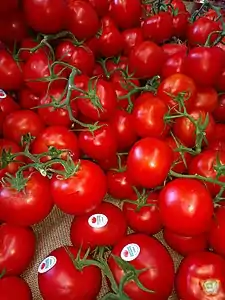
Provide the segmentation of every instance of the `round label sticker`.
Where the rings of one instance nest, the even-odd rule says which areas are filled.
[[[105,226],[108,222],[108,218],[103,214],[95,214],[90,217],[89,216],[88,223],[89,225],[94,228],[101,228]]]
[[[38,272],[42,274],[47,272],[54,267],[57,261],[56,257],[52,256],[50,256],[46,258],[41,262],[40,266],[39,264]]]
[[[206,280],[202,282],[202,287],[205,294],[209,296],[213,296],[217,295],[220,287],[220,281],[215,279],[208,279],[210,280]]]
[[[7,95],[1,88],[0,90],[0,99],[3,99],[7,97]]]
[[[124,247],[121,252],[121,258],[125,261],[130,262],[128,261],[132,261],[136,258],[137,258],[140,252],[140,248],[137,244],[131,243],[133,244],[129,244]]]

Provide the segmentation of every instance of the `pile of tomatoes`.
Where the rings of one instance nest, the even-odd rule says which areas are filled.
[[[36,274],[41,295],[46,300],[97,300],[105,277],[110,291],[100,299],[141,300],[167,300],[174,289],[179,300],[225,300],[225,45],[225,14],[220,8],[206,1],[199,10],[190,14],[182,0],[147,1],[132,0],[8,0],[0,2],[0,181],[0,300],[32,300],[31,290],[21,276],[33,260],[37,243],[34,225],[43,221],[56,205],[64,213],[74,216],[70,229],[71,245],[64,245],[50,253],[40,264]],[[184,258],[176,272],[171,255],[153,235],[162,231],[167,244]]]

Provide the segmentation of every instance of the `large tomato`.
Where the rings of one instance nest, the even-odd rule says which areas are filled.
[[[176,282],[176,289],[179,299],[198,300],[221,299],[225,299],[225,260],[221,257],[213,253],[209,252],[198,252],[189,255],[182,261],[177,273]]]
[[[1,254],[0,259],[0,270],[5,270],[5,275],[20,275],[26,270],[34,256],[35,252],[35,236],[32,229],[8,224],[2,224],[0,227],[0,250]]]
[[[80,160],[75,162],[77,170],[76,170],[75,174],[68,178],[62,178],[58,176],[54,176],[51,180],[51,190],[54,202],[60,209],[66,213],[75,215],[79,215],[90,212],[98,206],[103,200],[106,194],[107,190],[106,176],[100,167],[96,164],[90,161],[86,160]]]
[[[14,299],[21,300],[32,300],[32,294],[30,289],[28,285],[23,279],[19,277],[10,276],[8,277],[4,277],[0,279],[0,287],[1,299],[4,300],[16,300]]]
[[[76,262],[74,263],[72,259],[77,257],[79,250],[72,247],[67,247],[68,250],[66,251],[65,247],[60,247],[51,252],[48,257],[46,257],[40,265],[38,271],[38,280],[39,288],[43,298],[46,300],[57,300],[68,299],[75,300],[88,299],[86,300],[96,299],[97,296],[101,288],[102,278],[100,269],[94,266],[86,266],[80,269],[78,264],[76,267]],[[82,251],[80,254],[81,260],[84,256],[84,253]],[[84,290],[83,287],[84,283],[88,283]],[[86,258],[89,259],[90,257]]]
[[[171,167],[173,160],[173,154],[172,150],[164,141],[154,138],[144,138],[135,143],[131,149],[128,155],[127,166],[128,173],[134,185],[141,186],[145,188],[154,188],[162,184],[166,178]]]
[[[16,190],[10,183],[2,184],[0,188],[0,220],[17,225],[24,226],[29,226],[37,223],[43,220],[50,212],[53,206],[52,197],[50,191],[50,186],[49,179],[43,176],[38,172],[35,171],[30,173],[27,172],[23,174],[26,181],[24,189],[20,190]]]
[[[159,198],[159,207],[162,220],[164,226],[178,234],[189,236],[197,235],[206,232],[209,228],[213,214],[213,200],[210,194],[206,188],[202,183],[197,180],[193,179],[189,179],[179,178],[167,183],[165,187],[161,190]]]
[[[138,278],[145,288],[154,291],[151,293],[141,290],[133,280],[128,281],[124,286],[124,291],[130,299],[135,300],[149,299],[156,300],[167,300],[172,292],[174,277],[174,268],[172,259],[167,251],[160,242],[153,238],[143,234],[131,234],[120,240],[117,245],[115,245],[111,253],[122,260],[124,264],[130,264],[137,270],[144,270],[139,274]],[[119,284],[122,278],[127,275],[127,272],[117,263],[112,255],[109,257],[109,265],[116,281]]]

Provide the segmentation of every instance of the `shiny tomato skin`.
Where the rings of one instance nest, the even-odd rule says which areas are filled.
[[[204,251],[191,254],[182,261],[177,273],[175,284],[176,291],[178,295],[179,299],[198,300],[207,300],[213,297],[215,299],[225,299],[225,260],[221,257],[213,253]]]
[[[36,239],[34,234],[31,228],[27,227],[21,227],[13,225],[7,224],[2,224],[0,227],[0,247],[1,251],[0,264],[0,268],[1,270],[5,269],[6,272],[5,275],[10,276],[17,275],[21,275],[27,268],[31,262],[34,256],[35,252]]]
[[[134,281],[129,281],[124,287],[124,291],[128,296],[131,300],[137,300],[148,299],[150,296],[152,300],[167,300],[172,291],[173,286],[174,274],[174,269],[173,262],[169,254],[162,244],[155,239],[144,234],[132,234],[125,237],[116,245],[113,247],[112,254],[116,256],[121,257],[121,253],[123,249],[126,245],[132,244],[136,244],[140,249],[140,253],[136,258],[129,262],[135,269],[140,270],[146,270],[141,273],[138,278],[143,285],[147,288],[156,292],[150,294],[147,292],[143,291],[138,287]],[[108,262],[112,272],[117,283],[120,282],[125,273],[115,261],[111,255]],[[154,270],[153,274],[151,271],[152,267]],[[167,272],[164,272],[166,268]]]
[[[20,226],[30,226],[42,221],[50,212],[53,206],[52,197],[50,191],[50,183],[47,177],[43,177],[39,172],[35,172],[29,173],[25,173],[24,176],[27,180],[25,187],[25,194],[24,190],[20,191],[15,190],[10,184],[0,187],[0,218],[2,221]]]
[[[77,269],[69,255],[70,254],[76,259],[79,249],[69,246],[67,248],[69,252],[68,254],[65,247],[61,247],[54,250],[48,255],[55,257],[56,263],[48,272],[38,273],[38,283],[41,294],[44,299],[49,300],[55,299],[56,300],[61,300],[66,299],[71,300],[75,300],[88,299],[86,300],[96,299],[97,296],[101,288],[102,278],[100,269],[95,266],[86,266],[81,270]],[[88,282],[88,286],[83,290],[82,286],[84,282]],[[80,255],[81,259],[83,258],[85,253],[81,251]],[[90,260],[90,257],[86,258]],[[64,279],[62,282],[62,277]]]
[[[116,206],[110,203],[104,202],[90,213],[74,218],[71,226],[70,233],[70,237],[73,245],[78,248],[82,247],[83,250],[90,248],[94,250],[96,247],[105,246],[112,246],[116,244],[121,239],[126,235],[127,229],[127,225],[122,211]],[[92,219],[96,219],[100,214],[107,218],[98,227],[96,223],[92,223]]]
[[[67,29],[73,33],[75,37],[79,39],[80,40],[87,39],[93,37],[97,32],[99,28],[99,21],[98,16],[96,12],[90,3],[80,0],[68,0],[67,3],[68,7],[67,18]]]
[[[53,34],[64,29],[65,18],[67,18],[66,13],[66,5],[64,0],[23,0],[23,9],[25,14],[26,20],[30,27],[32,27],[35,31],[47,34]]]
[[[38,42],[29,37],[26,37],[21,41],[20,46],[21,48],[18,54],[20,59],[26,62],[32,55],[32,54],[33,53],[28,50],[22,50],[23,48],[30,49],[37,47],[39,45]],[[50,54],[50,50],[47,46],[43,45],[34,52],[36,53],[43,53]]]
[[[225,123],[225,94],[221,94],[223,95],[220,95],[218,99],[218,103],[217,106],[213,112],[213,116],[215,120],[215,121],[220,122],[221,122]]]
[[[178,178],[166,184],[166,185],[161,191],[159,197],[159,207],[162,220],[164,226],[178,234],[190,236],[198,235],[206,232],[209,228],[212,216],[213,216],[213,202],[212,198],[210,194],[204,185],[200,182],[194,179]]]
[[[173,36],[175,36],[183,40],[185,40],[187,33],[187,31],[189,23],[190,13],[186,11],[182,12],[181,12],[176,15],[173,16]]]
[[[71,65],[79,69],[82,73],[83,74],[87,74],[85,75],[91,76],[94,68],[95,60],[94,54],[88,46],[84,45],[83,45],[79,47],[77,46],[75,46],[70,61],[70,65]]]
[[[18,63],[13,59],[12,55],[7,52],[6,50],[2,49],[0,51],[0,88],[6,90],[6,91],[13,90],[18,90],[22,87],[23,83],[23,77],[21,69]]]
[[[131,52],[129,56],[129,70],[132,75],[134,72],[134,76],[140,78],[144,79],[148,79],[152,77],[161,73],[162,67],[165,60],[165,55],[163,51],[158,45],[153,42],[149,41],[145,41],[140,44],[134,47]]]
[[[208,246],[207,234],[205,233],[195,236],[187,236],[179,235],[175,233],[167,228],[164,228],[163,233],[163,237],[167,244],[174,250],[178,253],[183,256],[186,256],[192,253],[207,250]]]
[[[136,232],[141,233],[143,233],[149,235],[153,235],[157,233],[162,230],[162,225],[161,218],[158,206],[158,193],[156,192],[150,192],[146,200],[146,206],[142,206],[139,211],[138,206],[138,200],[134,200],[134,204],[133,204],[129,202],[124,202],[123,205],[123,212],[127,221],[129,227]]]
[[[142,31],[138,26],[137,28],[133,28],[124,30],[122,33],[122,34],[124,41],[124,46],[123,53],[128,56],[133,48],[138,45],[142,43],[144,40],[143,36]]]
[[[104,198],[106,194],[107,190],[107,186],[106,177],[101,168],[96,164],[90,161],[86,160],[78,160],[78,171],[73,175],[67,179],[59,178],[55,175],[51,180],[51,191],[53,199],[56,205],[64,212],[68,214],[79,215],[90,212],[100,205]]]
[[[215,208],[214,218],[213,218],[212,222],[208,235],[209,244],[212,249],[218,254],[224,257],[225,257],[225,241],[223,237],[224,236],[225,224],[225,208],[224,206],[220,206]]]
[[[165,62],[163,66],[162,73],[162,77],[165,78],[172,76],[173,74],[180,73],[184,73],[184,63],[186,55],[186,53],[180,52],[179,52],[170,56]]]
[[[135,27],[139,25],[141,16],[141,4],[139,0],[128,0],[120,1],[112,0],[111,3],[110,10],[110,14],[116,23],[119,28],[123,29],[127,29]]]
[[[164,116],[168,113],[168,109],[166,104],[160,98],[155,96],[151,92],[147,92],[141,94],[135,101],[132,113],[133,121],[133,125],[138,136],[143,137],[141,138],[148,137],[164,138],[169,132],[169,127],[164,120]]]
[[[180,53],[187,54],[188,49],[186,45],[184,44],[168,43],[166,43],[161,46],[161,47],[166,55],[166,57],[167,59],[175,54]]]
[[[19,110],[11,113],[5,118],[3,125],[3,134],[6,139],[9,139],[19,144],[21,143],[21,139],[25,134],[29,133],[34,137],[38,136],[40,132],[44,129],[44,124],[38,115],[34,112],[30,110]]]
[[[143,138],[136,142],[131,149],[128,155],[127,166],[128,173],[133,184],[139,186],[146,188],[153,188],[158,186],[162,184],[166,178],[170,169],[171,165],[173,161],[173,153],[170,147],[163,141],[156,138]]]
[[[218,95],[216,90],[212,87],[198,87],[196,97],[192,104],[192,108],[194,109],[195,108],[204,110],[211,113],[215,110],[218,105]]]
[[[32,300],[32,294],[30,289],[28,285],[25,281],[25,280],[19,277],[14,276],[10,276],[8,277],[4,277],[0,279],[0,287],[1,299],[4,300],[15,300],[13,299],[22,300]]]
[[[39,105],[39,103],[40,97],[36,95],[33,91],[26,87],[24,87],[19,91],[18,96],[18,100],[21,107],[22,108],[26,110],[27,109],[33,109]]]

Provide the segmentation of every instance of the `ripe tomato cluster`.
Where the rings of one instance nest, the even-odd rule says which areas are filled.
[[[182,0],[147,1],[134,0],[9,0],[0,3],[0,197],[0,299],[5,300],[32,300],[31,290],[21,276],[34,259],[36,246],[35,225],[43,221],[51,212],[54,206],[73,217],[70,232],[71,245],[63,245],[53,251],[41,262],[36,274],[41,295],[46,300],[89,300],[100,299],[141,300],[167,300],[174,289],[179,300],[225,300],[225,60],[225,13],[217,6],[205,1],[199,9],[190,14]],[[153,236],[161,231],[169,247],[184,257],[176,272],[171,255],[162,243]],[[109,292],[100,298],[103,276],[108,285]]]

